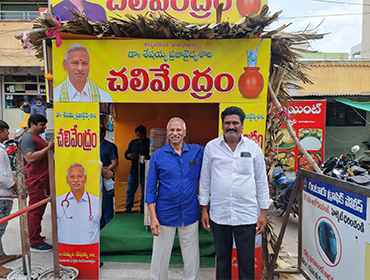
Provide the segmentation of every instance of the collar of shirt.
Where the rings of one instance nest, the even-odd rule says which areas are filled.
[[[173,148],[170,143],[170,141],[164,148],[165,152],[172,152],[174,154],[178,155],[178,154]],[[189,149],[186,143],[184,142],[183,141],[182,152],[189,152]]]
[[[85,190],[83,195],[81,199],[81,201],[88,201],[88,198],[86,190]],[[70,200],[76,200],[76,203],[77,201],[74,196],[73,192],[71,191],[69,194],[67,199]]]
[[[227,143],[224,137],[224,135],[223,135],[216,140],[218,140],[220,145],[226,145],[228,149],[230,149],[231,152],[233,152]],[[241,138],[239,142],[238,143],[236,150],[237,150],[238,146],[239,146],[244,143],[247,143],[247,138],[243,137],[243,136],[241,133]]]
[[[70,81],[69,76],[67,78],[67,84],[68,92],[70,97],[70,101],[85,101],[89,102],[90,100],[90,96],[89,92],[90,92],[88,84],[88,82],[86,82],[84,87],[81,93],[77,91],[77,90]]]
[[[6,147],[3,143],[2,143],[0,143],[0,147],[4,149],[5,151]]]

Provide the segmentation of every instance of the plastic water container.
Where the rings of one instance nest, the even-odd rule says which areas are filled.
[[[151,156],[153,152],[159,149],[167,144],[167,132],[166,128],[152,128],[150,131],[150,154]]]

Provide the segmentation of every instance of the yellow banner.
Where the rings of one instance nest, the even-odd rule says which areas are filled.
[[[60,48],[53,46],[54,88],[54,102],[152,102],[169,103],[178,102],[182,103],[201,102],[217,103],[222,102],[249,103],[266,103],[268,76],[270,61],[270,39],[264,39],[181,40],[144,40],[85,40],[81,43],[76,40],[64,40]]]
[[[266,126],[266,104],[258,104],[254,103],[250,104],[240,103],[241,104],[220,103],[220,112],[219,133],[220,137],[223,133],[222,127],[221,114],[227,107],[232,106],[236,106],[240,108],[245,112],[246,116],[244,123],[243,136],[247,137],[255,141],[261,148],[264,153],[265,134]]]
[[[117,17],[117,14],[123,17],[128,13],[133,15],[142,14],[149,12],[165,12],[174,17],[180,20],[191,23],[209,23],[216,22],[216,9],[219,4],[223,2],[222,20],[235,23],[247,14],[254,13],[256,14],[260,12],[262,6],[266,4],[266,0],[178,0],[94,0],[90,1],[84,1],[85,8],[79,11],[85,13],[90,20],[103,21],[110,17]],[[55,13],[64,20],[71,20],[73,16],[66,8],[73,10],[78,8],[68,0],[61,1],[59,0],[50,0],[49,3],[53,5]]]
[[[76,267],[79,271],[79,279],[99,279],[99,250],[100,228],[100,217],[99,182],[100,178],[99,149],[100,145],[99,136],[99,103],[55,103],[54,108],[55,162],[56,203],[59,251],[59,262],[64,265]]]

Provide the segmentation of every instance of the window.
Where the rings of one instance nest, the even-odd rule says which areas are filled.
[[[31,20],[36,18],[39,14],[39,7],[48,7],[47,3],[43,4],[38,4],[40,5],[34,4],[1,4],[0,20],[1,19],[13,19],[17,20],[21,19],[26,20]]]
[[[326,126],[366,126],[366,121],[365,123],[366,115],[366,111],[359,109],[353,108],[340,102],[335,101],[327,103],[326,118]]]
[[[4,100],[5,108],[19,108],[23,102],[24,96],[28,96],[31,102],[36,99],[38,94],[43,94],[43,100],[46,101],[46,94],[45,81],[44,77],[40,76],[32,75],[3,75],[3,86],[2,90],[4,93]],[[48,104],[48,108],[52,108],[52,104]]]

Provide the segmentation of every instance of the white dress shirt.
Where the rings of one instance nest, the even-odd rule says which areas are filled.
[[[5,149],[5,145],[2,143],[0,143],[0,194],[3,195],[12,195],[14,191],[10,188],[15,184],[13,174],[8,156]],[[1,198],[4,199],[12,200],[12,198]]]
[[[87,81],[81,93],[76,89],[70,81],[69,76],[67,78],[67,89],[69,94],[69,98],[70,98],[69,102],[91,102],[91,98],[89,84]],[[111,96],[105,91],[99,88],[100,98],[101,98],[101,102],[105,102],[112,103],[113,101]],[[62,86],[63,82],[54,88],[53,98],[54,102],[59,102],[59,96]]]
[[[100,211],[99,198],[91,194],[89,194],[85,191],[80,201],[78,203],[72,192],[61,195],[56,198],[57,208],[58,239],[58,242],[66,244],[80,245],[85,244],[91,244],[99,242],[100,232],[100,216],[99,209]],[[90,196],[90,202],[88,201]]]
[[[253,141],[246,138],[242,137],[234,152],[233,152],[225,141],[223,135],[206,144],[202,165],[199,192],[199,201],[200,205],[207,205],[210,201],[210,219],[217,224],[234,226],[252,224],[256,223],[261,209],[268,209],[271,203],[263,153],[259,146]]]

